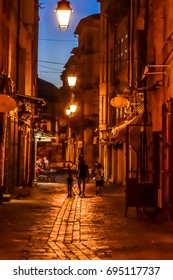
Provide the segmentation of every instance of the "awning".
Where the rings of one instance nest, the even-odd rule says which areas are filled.
[[[17,102],[29,103],[37,105],[41,107],[45,107],[46,105],[46,101],[44,99],[31,96],[18,94],[16,94],[12,96],[16,99]]]
[[[118,137],[120,132],[124,130],[126,130],[126,126],[130,124],[134,121],[135,121],[135,119],[139,116],[136,116],[130,120],[126,120],[125,122],[120,125],[114,127],[111,132],[112,132],[114,138],[115,136],[115,138]]]
[[[139,146],[139,142],[141,130],[143,123],[142,119],[143,115],[143,113],[141,113],[130,120],[126,121],[122,124],[113,128],[112,131],[113,137],[123,143],[126,143],[127,137],[127,126],[129,126],[129,144],[135,149],[133,150],[137,150]]]
[[[46,133],[40,130],[35,130],[34,132],[34,136],[38,141],[43,142],[50,142],[55,139],[56,141],[56,137],[51,134]]]

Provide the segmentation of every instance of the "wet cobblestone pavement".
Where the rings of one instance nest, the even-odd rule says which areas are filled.
[[[77,194],[72,197],[67,197],[67,192],[66,185],[61,178],[61,183],[40,183],[36,186],[31,188],[31,193],[28,197],[17,199],[13,199],[9,202],[5,202],[0,207],[0,217],[1,221],[0,226],[0,259],[11,260],[77,260],[95,260],[152,259],[173,259],[173,224],[169,222],[162,222],[157,218],[152,220],[144,214],[137,216],[135,208],[128,208],[128,216],[124,218],[125,198],[124,188],[113,185],[105,185],[102,196],[96,196],[93,182],[87,184],[86,197],[81,198]]]

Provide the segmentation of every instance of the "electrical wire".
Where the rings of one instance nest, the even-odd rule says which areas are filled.
[[[39,73],[49,73],[54,74],[61,73],[61,71],[54,72],[48,71],[39,71]]]
[[[48,67],[38,64],[38,66],[44,68],[57,71],[62,71],[62,70],[49,67]]]
[[[40,38],[39,41],[46,41],[55,42],[53,41],[58,42],[77,42],[77,40],[65,40],[51,39],[46,39],[42,38],[44,39]]]
[[[66,64],[64,63],[53,62],[49,61],[39,60],[37,61],[40,62],[51,64],[64,65]]]

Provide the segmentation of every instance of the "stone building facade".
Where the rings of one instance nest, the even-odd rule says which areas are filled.
[[[98,101],[99,97],[99,76],[100,42],[100,14],[95,14],[82,19],[78,24],[74,33],[78,38],[78,44],[77,48],[73,49],[72,52],[73,54],[66,65],[66,68],[63,74],[62,78],[64,82],[64,87],[66,80],[67,76],[72,73],[77,76],[77,80],[75,88],[73,89],[78,108],[76,113],[73,118],[71,118],[70,122],[73,136],[70,143],[74,146],[74,141],[76,150],[75,157],[76,163],[80,154],[84,155],[86,161],[90,168],[94,168],[94,163],[98,161],[98,145],[97,141],[98,135],[99,103]]]
[[[1,108],[0,117],[0,136],[1,134],[0,145],[1,154],[0,161],[0,176],[1,198],[2,201],[2,192],[10,194],[16,186],[24,185],[28,185],[33,178],[31,170],[34,163],[32,158],[34,142],[33,141],[33,129],[32,125],[33,121],[32,117],[35,113],[36,107],[41,100],[37,100],[37,62],[38,40],[38,25],[39,19],[38,12],[39,6],[38,1],[34,0],[13,1],[5,0],[7,1],[0,0],[0,80],[1,78],[0,104],[2,105],[1,99],[4,94],[14,101],[16,105],[12,110],[6,110],[5,113]],[[6,105],[11,109],[9,101]]]
[[[173,206],[172,145],[173,140],[172,129],[172,108],[173,104],[172,99],[172,54],[173,46],[172,42],[173,22],[173,2],[169,0],[165,1],[147,0],[114,1],[100,0],[101,10],[101,47],[100,86],[100,115],[99,119],[100,135],[100,159],[103,163],[105,168],[106,180],[111,181],[120,182],[126,186],[128,178],[137,179],[136,181],[145,183],[147,188],[147,183],[152,182],[156,188],[152,195],[157,199],[157,207],[162,208],[167,213],[169,217],[173,218]],[[125,108],[120,108],[117,104],[111,108],[111,99],[118,96],[127,98],[130,102]],[[122,40],[126,33],[128,38],[126,47],[123,46],[124,40]],[[134,123],[133,118],[136,114],[136,128],[130,125]],[[135,149],[138,142],[138,147],[137,154]],[[140,130],[136,129],[139,124]],[[124,55],[124,50],[128,51]]]

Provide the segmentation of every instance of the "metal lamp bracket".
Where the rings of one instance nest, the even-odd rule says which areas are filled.
[[[146,65],[144,71],[143,75],[142,76],[142,81],[146,76],[147,75],[153,75],[162,74],[166,75],[166,72],[164,71],[155,71],[153,72],[149,71],[151,67],[152,68],[169,68],[170,70],[171,66],[169,65]]]

